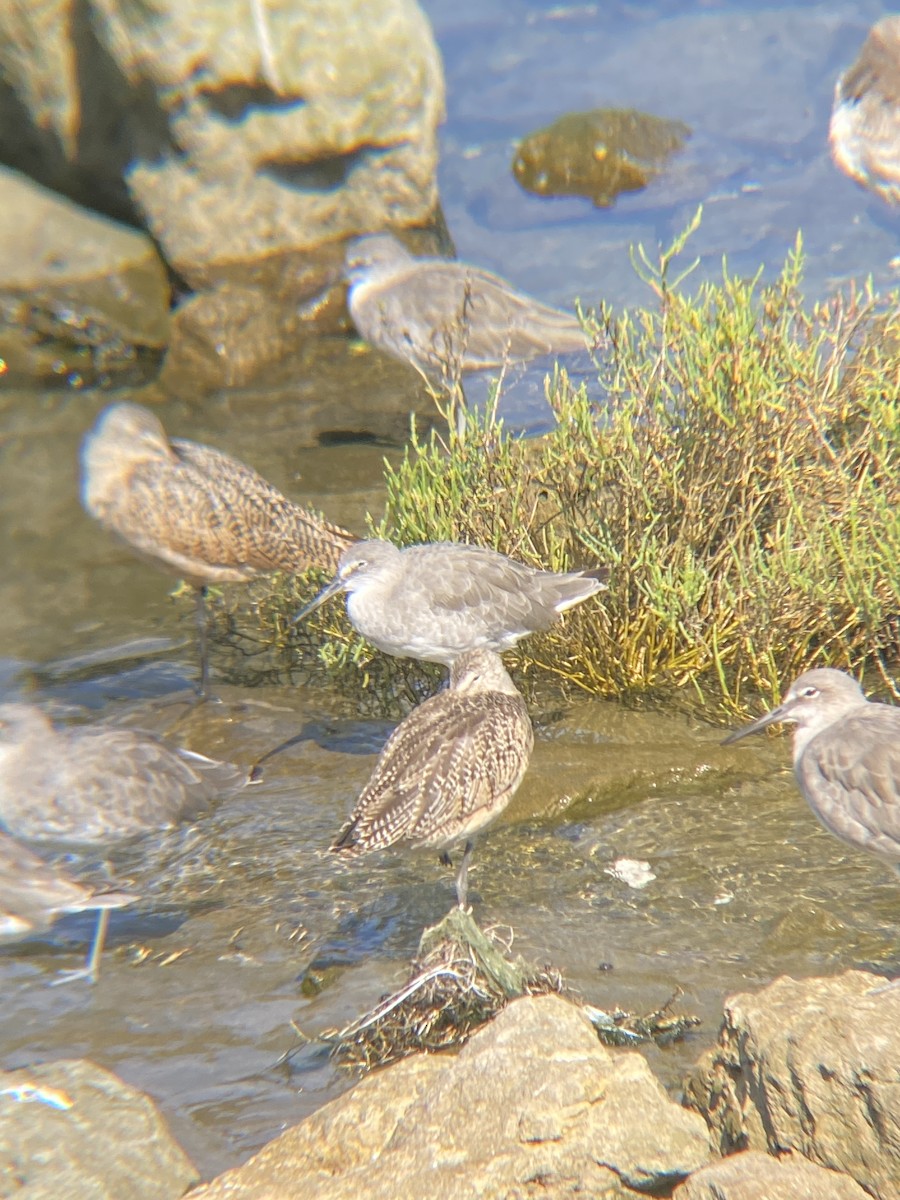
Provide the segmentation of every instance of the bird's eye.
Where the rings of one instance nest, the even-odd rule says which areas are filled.
[[[819,694],[819,689],[813,686],[808,686],[802,690],[801,695],[806,698],[813,698]]]

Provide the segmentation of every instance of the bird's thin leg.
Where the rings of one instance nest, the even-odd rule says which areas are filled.
[[[84,967],[72,970],[61,971],[51,982],[52,987],[58,985],[85,979],[92,984],[96,983],[99,975],[99,966],[110,918],[110,908],[99,908],[93,940],[86,959]]]
[[[208,695],[209,673],[208,640],[208,622],[206,606],[206,599],[207,589],[205,585],[195,589],[196,599],[196,618],[199,654],[200,660],[200,676],[199,695],[201,699],[206,699]]]
[[[468,880],[468,872],[473,852],[473,844],[472,840],[467,840],[456,880],[456,888],[458,907],[464,912],[467,908]]]

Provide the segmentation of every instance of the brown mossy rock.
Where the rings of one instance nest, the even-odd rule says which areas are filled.
[[[415,1056],[367,1077],[351,1091],[267,1145],[247,1163],[190,1194],[192,1200],[266,1200],[279,1195],[292,1200],[396,1199],[440,1194],[442,1200],[539,1194],[547,1200],[581,1194],[613,1200],[666,1191],[710,1159],[708,1136],[702,1120],[672,1102],[639,1054],[607,1052],[581,1010],[556,995],[514,1000],[455,1056]]]
[[[747,1151],[701,1168],[675,1190],[672,1200],[867,1200],[868,1194],[848,1176],[827,1170],[798,1155],[787,1155],[779,1158],[757,1151]]]
[[[800,1153],[819,1165],[850,1176],[871,1195],[887,1200],[900,1194],[900,1090],[896,1068],[900,1058],[900,987],[884,990],[883,978],[853,970],[837,977],[801,980],[781,977],[758,993],[737,995],[728,999],[718,1045],[703,1056],[686,1081],[686,1102],[704,1116],[723,1155],[741,1149]]]
[[[43,1200],[177,1200],[198,1178],[195,1168],[172,1136],[152,1099],[88,1060],[62,1060],[0,1073],[0,1196]]]
[[[23,328],[37,335],[77,344],[99,346],[111,341],[134,347],[162,348],[167,343],[169,330],[169,286],[165,268],[150,238],[146,234],[90,212],[40,186],[15,171],[0,167],[0,321],[20,321]]]

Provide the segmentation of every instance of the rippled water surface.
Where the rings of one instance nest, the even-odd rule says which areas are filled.
[[[263,782],[230,799],[188,832],[126,852],[111,865],[144,899],[130,911],[116,913],[98,987],[49,988],[55,971],[76,964],[92,918],[69,917],[44,938],[0,952],[0,1057],[6,1066],[62,1056],[89,1056],[156,1096],[204,1175],[232,1164],[348,1085],[323,1056],[308,1047],[285,1069],[274,1064],[296,1042],[292,1021],[308,1036],[353,1018],[402,980],[423,926],[441,917],[452,899],[452,879],[430,851],[391,851],[345,866],[324,853],[366,779],[389,726],[358,718],[320,687],[217,688],[220,703],[196,707],[177,699],[195,672],[191,608],[169,598],[172,583],[113,543],[84,516],[77,501],[76,449],[108,395],[6,393],[2,405],[0,525],[0,697],[31,697],[62,718],[113,719],[164,733],[195,750],[247,763],[301,730],[305,738],[270,762]],[[607,298],[617,305],[648,300],[628,263],[628,243],[669,241],[702,200],[706,216],[693,246],[708,274],[718,273],[723,253],[737,271],[774,273],[801,225],[809,258],[809,293],[869,271],[885,284],[896,240],[890,214],[830,166],[825,139],[833,80],[882,8],[871,5],[569,5],[434,0],[429,7],[446,61],[449,99],[441,179],[447,219],[461,255],[495,269],[551,302]],[[784,738],[720,748],[721,731],[678,714],[628,712],[613,704],[587,701],[536,712],[537,742],[531,770],[514,804],[477,846],[471,893],[479,921],[513,926],[517,951],[558,967],[593,1004],[648,1011],[683,989],[676,1005],[705,1021],[688,1043],[647,1053],[669,1085],[714,1037],[723,996],[785,972],[806,975],[863,963],[896,964],[897,885],[879,868],[819,830],[792,783]],[[514,140],[567,110],[624,103],[689,122],[695,138],[673,177],[602,211],[581,200],[544,201],[521,193],[508,171]],[[381,459],[397,446],[347,445],[305,448],[302,401],[282,394],[267,403],[239,397],[168,401],[158,411],[172,432],[213,443],[254,465],[290,495],[306,498],[352,529],[363,532],[366,512],[381,510]],[[617,857],[647,860],[656,878],[637,891],[607,872]]]

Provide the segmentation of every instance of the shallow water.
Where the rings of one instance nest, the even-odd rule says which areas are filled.
[[[0,1061],[6,1066],[86,1054],[154,1095],[205,1176],[232,1164],[349,1084],[314,1047],[301,1050],[288,1068],[274,1065],[296,1042],[292,1021],[309,1036],[352,1019],[402,979],[423,926],[441,918],[452,898],[452,878],[430,851],[392,851],[346,866],[324,853],[366,779],[389,726],[348,717],[346,704],[318,688],[217,688],[221,703],[193,708],[173,698],[195,675],[191,605],[170,600],[171,582],[136,560],[90,523],[77,504],[78,440],[110,395],[0,393],[0,550],[0,698],[31,696],[59,717],[114,719],[165,733],[196,750],[246,763],[303,729],[307,738],[268,763],[263,782],[222,803],[192,831],[122,853],[109,868],[144,898],[132,910],[115,913],[99,986],[48,987],[55,971],[77,964],[92,918],[69,917],[44,939],[0,952]],[[871,271],[885,283],[896,239],[889,212],[831,168],[824,139],[834,75],[849,60],[881,6],[575,5],[435,0],[429,7],[446,60],[449,102],[441,177],[445,209],[459,251],[552,302],[603,295],[617,305],[648,300],[628,264],[627,243],[669,241],[703,199],[706,219],[693,245],[705,273],[717,274],[724,251],[736,270],[775,272],[801,224],[809,257],[808,292],[820,295],[835,280]],[[649,1011],[683,988],[675,1007],[701,1015],[704,1024],[687,1042],[647,1054],[668,1085],[714,1039],[723,996],[786,972],[802,976],[873,962],[896,966],[897,884],[877,866],[820,831],[792,784],[787,739],[761,739],[722,749],[721,731],[678,715],[629,712],[613,704],[588,700],[537,716],[537,742],[531,769],[511,808],[477,846],[471,892],[478,921],[513,926],[518,952],[558,967],[592,1004]],[[602,211],[581,200],[544,201],[520,192],[508,171],[512,140],[567,110],[627,103],[690,122],[696,130],[683,173]],[[381,459],[400,450],[372,444],[307,447],[302,395],[164,402],[159,411],[171,432],[213,443],[254,465],[280,487],[362,533],[367,510],[381,510]],[[607,873],[616,858],[646,859],[657,877],[638,891]],[[526,425],[538,419],[529,399],[515,414]]]

